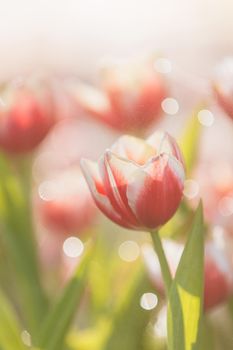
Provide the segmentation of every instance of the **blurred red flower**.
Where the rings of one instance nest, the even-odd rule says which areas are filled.
[[[98,89],[84,84],[79,84],[74,90],[78,102],[85,112],[99,120],[120,131],[140,134],[147,129],[155,122],[159,120],[161,116],[161,103],[166,96],[166,88],[164,82],[159,74],[155,70],[151,62],[137,64],[133,63],[122,65],[116,65],[105,70],[102,79],[102,89]]]
[[[23,81],[22,85],[17,86],[11,83],[4,87],[1,95],[0,112],[0,146],[4,151],[15,154],[28,152],[34,149],[44,138],[54,124],[56,119],[55,107],[52,90],[45,81]]]
[[[42,182],[39,187],[39,194],[40,198],[38,204],[39,213],[45,226],[52,232],[69,236],[73,234],[82,235],[84,231],[93,221],[96,212],[94,204],[82,174],[78,169],[70,169],[65,172],[61,173],[51,180]]]

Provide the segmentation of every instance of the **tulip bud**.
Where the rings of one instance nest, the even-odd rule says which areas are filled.
[[[143,65],[131,65],[133,64],[112,67],[111,69],[108,69],[104,77],[103,85],[109,99],[112,110],[112,126],[122,131],[141,131],[144,129],[149,127],[153,122],[161,118],[161,103],[166,96],[165,87],[160,76],[155,71],[151,65],[148,63]]]
[[[8,85],[1,94],[0,115],[0,147],[8,153],[17,154],[28,152],[32,150],[41,142],[55,122],[54,109],[52,94],[48,86],[44,84],[33,86],[31,82],[27,82],[21,86]]]
[[[184,177],[184,171],[183,160],[178,146],[173,138],[165,133],[158,132],[149,137],[146,141],[130,136],[123,136],[114,144],[110,150],[107,150],[97,163],[83,159],[81,163],[83,171],[91,192],[96,203],[100,210],[113,221],[124,227],[139,230],[152,230],[164,224],[173,216],[177,209],[182,198]]]
[[[95,208],[91,197],[84,179],[80,171],[74,170],[69,170],[57,176],[55,179],[43,182],[39,187],[39,191],[40,199],[38,205],[40,215],[45,226],[52,232],[62,235],[69,235],[76,234],[81,235],[84,231],[84,229],[90,225],[94,218]]]
[[[228,260],[223,251],[216,246],[212,242],[207,244],[205,249],[204,272],[204,306],[205,310],[209,310],[227,300],[233,292],[233,281],[231,277],[231,268]],[[148,272],[152,282],[157,290],[162,294],[164,294],[164,286],[157,256],[151,246],[147,245],[143,247],[143,255]],[[166,239],[163,243],[165,252],[170,268],[172,274],[174,277],[184,248],[183,244],[180,244]]]
[[[80,105],[90,116],[94,116],[97,120],[101,121],[115,129],[124,132],[136,133],[140,134],[148,128],[155,122],[159,120],[161,116],[161,103],[166,96],[166,89],[164,83],[159,75],[153,68],[152,63],[136,64],[132,64],[116,66],[106,69],[101,81],[102,89],[97,89],[84,84],[79,84],[75,92],[76,97]]]

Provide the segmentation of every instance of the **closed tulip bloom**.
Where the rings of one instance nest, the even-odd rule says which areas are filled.
[[[54,109],[52,94],[49,88],[46,84],[36,85],[25,84],[19,87],[15,86],[9,85],[5,87],[1,95],[0,112],[0,147],[8,153],[17,154],[28,152],[34,149],[45,137],[55,122]]]
[[[106,69],[101,81],[101,88],[95,88],[91,86],[80,84],[76,90],[76,96],[80,105],[89,115],[119,131],[140,134],[161,118],[161,103],[166,96],[166,90],[164,82],[157,72],[153,68],[152,64],[147,62],[143,64],[116,65],[116,66]]]
[[[148,127],[155,121],[161,118],[161,103],[166,96],[166,91],[164,83],[159,75],[155,71],[150,63],[142,65],[133,65],[117,66],[111,69],[107,70],[103,84],[111,105],[112,107],[112,125],[119,128],[120,130],[139,131]]]
[[[84,159],[81,161],[82,168],[93,197],[97,205],[102,212],[114,222],[124,227],[139,230],[143,229],[148,230],[154,229],[166,223],[173,215],[176,211],[182,198],[184,175],[184,167],[181,153],[175,140],[166,133],[160,132],[156,132],[145,141],[141,139],[127,135],[120,137],[116,143],[108,150],[103,155],[97,163]]]

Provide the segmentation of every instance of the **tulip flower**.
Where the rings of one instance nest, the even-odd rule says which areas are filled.
[[[233,120],[233,57],[229,57],[224,59],[222,63],[220,63],[216,70],[216,76],[213,83],[213,91],[219,105],[229,117]]]
[[[161,103],[166,96],[166,89],[163,81],[153,68],[152,64],[147,63],[138,65],[134,64],[118,66],[113,67],[105,70],[105,73],[102,78],[102,90],[83,84],[79,84],[75,90],[75,94],[78,102],[85,112],[113,128],[123,132],[127,132],[140,134],[151,126],[155,122],[159,120],[161,116]]]
[[[205,250],[204,277],[204,309],[207,311],[219,305],[227,300],[233,292],[233,280],[231,274],[231,268],[230,263],[223,251],[212,242],[207,243]],[[151,246],[147,245],[143,249],[143,254],[146,266],[151,280],[158,292],[164,295],[164,286],[158,260]],[[184,245],[169,240],[165,240],[163,245],[172,275],[174,276],[179,263],[180,258],[182,254]]]
[[[54,109],[52,94],[48,86],[44,84],[34,86],[29,82],[27,82],[21,86],[14,86],[11,84],[5,87],[1,95],[0,112],[0,148],[9,153],[14,154],[18,154],[28,152],[34,149],[45,137],[55,122]]]
[[[173,216],[177,209],[182,198],[184,177],[184,168],[182,156],[175,140],[166,133],[156,132],[145,141],[141,139],[131,136],[123,136],[108,150],[103,155],[97,163],[84,159],[81,161],[82,168],[91,192],[96,204],[102,212],[114,222],[124,227],[137,230],[154,230],[165,223]]]
[[[79,170],[75,169],[70,169],[51,180],[42,182],[39,187],[39,191],[40,199],[38,205],[39,213],[45,226],[51,231],[62,236],[74,234],[81,235],[86,227],[88,227],[93,221],[95,213],[95,208],[90,194],[84,179]]]
[[[129,229],[150,231],[152,236],[153,243],[159,258],[168,296],[172,280],[168,264],[166,260],[158,233],[154,231],[167,222],[175,213],[182,199],[184,180],[184,167],[182,155],[176,142],[168,133],[156,132],[145,141],[141,139],[131,136],[123,136],[108,150],[103,155],[97,163],[83,159],[81,163],[82,168],[91,192],[96,204],[99,208],[106,216],[119,225]]]

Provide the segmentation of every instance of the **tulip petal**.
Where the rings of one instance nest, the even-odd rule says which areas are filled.
[[[139,167],[138,165],[132,162],[119,157],[114,154],[109,150],[105,155],[108,166],[112,176],[114,180],[115,186],[117,187],[120,198],[124,206],[124,212],[127,212],[127,217],[131,220],[132,224],[138,227],[140,224],[136,218],[129,205],[127,195],[126,196],[127,187],[132,178],[135,171],[138,171]]]
[[[99,173],[98,164],[89,160],[85,159],[81,159],[80,163],[85,177],[94,200],[98,208],[111,220],[122,226],[127,228],[131,228],[127,221],[124,221],[120,215],[113,207],[109,199],[106,194],[103,182]]]
[[[163,154],[163,153],[174,156],[177,160],[179,160],[184,166],[184,160],[178,145],[176,141],[172,136],[165,132],[159,131],[154,132],[151,136],[145,141],[154,148],[158,155],[159,154]]]
[[[117,140],[115,144],[111,147],[111,151],[121,157],[128,159],[137,163],[138,164],[142,165],[146,163],[150,157],[151,157],[155,156],[155,152],[153,147],[152,147],[143,140],[139,138],[128,135],[124,135]]]
[[[129,222],[131,226],[138,226],[138,223],[128,204],[126,193],[127,184],[130,178],[132,173],[137,169],[137,165],[129,161],[120,158],[115,155],[110,151],[106,151],[103,158],[99,159],[99,169],[100,169],[107,195],[113,207],[121,216],[124,220]]]
[[[153,159],[144,167],[134,172],[133,177],[129,183],[127,189],[127,193],[128,203],[138,220],[140,222],[147,228],[153,229],[165,223],[170,219],[177,209],[181,200],[183,189],[184,171],[181,163],[174,158],[163,154]]]

